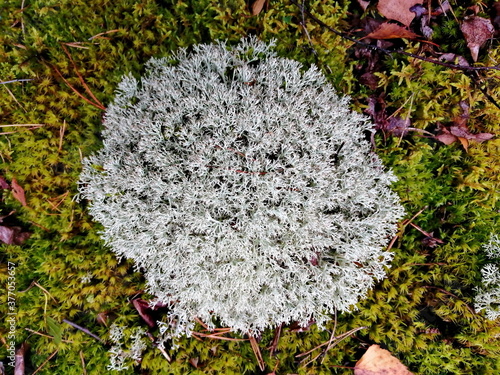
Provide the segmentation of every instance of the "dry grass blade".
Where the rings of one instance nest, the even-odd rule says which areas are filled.
[[[64,45],[65,44],[61,44],[61,46],[66,54],[70,60],[79,79],[86,91],[94,101],[96,103],[104,109],[105,109],[101,102],[97,99],[88,86],[82,76],[79,72],[77,66],[68,50]]]
[[[97,34],[89,38],[88,40],[93,40],[91,39],[102,37],[100,36],[105,35],[110,33],[114,33],[120,31],[119,29],[115,29],[111,30]]]
[[[57,67],[55,65],[51,65],[54,70],[59,76],[70,88],[77,95],[88,103],[102,110],[106,109],[102,104],[98,104],[93,102],[84,96],[75,88],[71,85],[68,80],[64,78],[64,77]]]
[[[249,338],[251,346],[257,359],[259,366],[260,370],[263,371],[265,370],[265,363],[262,356],[260,349],[256,340],[251,334],[249,334]]]

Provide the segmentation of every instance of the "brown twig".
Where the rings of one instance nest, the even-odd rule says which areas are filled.
[[[63,49],[63,50],[70,60],[79,79],[86,91],[91,97],[94,101],[96,103],[103,109],[106,109],[103,105],[97,98],[90,89],[83,78],[83,77],[79,72],[75,62],[72,57],[68,50],[64,45],[65,44],[60,44]]]
[[[253,350],[258,362],[260,370],[263,371],[265,370],[265,363],[262,356],[260,349],[255,337],[250,333],[248,334],[249,338],[252,349]]]
[[[93,102],[84,96],[66,80],[62,74],[59,70],[55,65],[50,65],[59,76],[70,88],[77,95],[88,103],[102,110],[106,109],[102,104],[98,104]]]
[[[390,50],[374,45],[362,42],[355,38],[349,36],[344,33],[337,30],[328,25],[316,17],[308,10],[304,6],[303,12],[310,18],[321,26],[324,27],[333,33],[341,37],[365,48],[382,52],[388,55],[397,54],[403,55],[423,61],[431,63],[453,69],[468,71],[495,70],[500,70],[499,66],[474,67],[470,66],[447,63],[434,59],[421,56],[401,50]],[[300,9],[301,9],[301,5],[294,0],[290,1]]]
[[[32,333],[40,336],[45,337],[52,339],[54,339],[54,337],[49,335],[45,334],[42,333],[29,328],[25,328],[25,330]],[[62,339],[61,341],[64,342],[69,343],[73,343],[74,341]]]
[[[459,300],[461,300],[458,296],[442,288],[434,286],[424,285],[421,287],[428,289],[435,289],[445,294],[455,298]],[[473,314],[475,314],[475,311],[467,304],[465,304],[468,310]]]
[[[275,333],[272,342],[268,349],[270,352],[271,357],[277,349],[283,326],[283,324],[281,324],[276,328]]]
[[[58,351],[58,349],[50,355],[34,372],[30,375],[34,375],[40,371],[46,363],[56,355]]]
[[[103,35],[120,31],[120,29],[113,29],[115,30],[111,30],[97,34],[89,38],[88,40],[92,40],[92,39],[101,37]]]
[[[84,359],[83,352],[80,350],[79,354],[81,359],[83,372],[83,375],[87,375],[86,367]]]
[[[96,335],[91,332],[87,329],[76,324],[66,319],[63,319],[63,323],[64,322],[81,331],[94,338],[100,342],[104,344],[105,344],[105,341]]]

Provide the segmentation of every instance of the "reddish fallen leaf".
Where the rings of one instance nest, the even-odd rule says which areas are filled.
[[[360,83],[365,85],[369,87],[371,90],[375,90],[378,87],[379,79],[375,74],[370,72],[367,72],[360,76],[359,81]]]
[[[16,179],[13,179],[11,183],[12,189],[12,193],[15,199],[19,201],[23,206],[27,206],[24,189],[17,183]]]
[[[20,245],[28,239],[31,235],[31,233],[22,231],[22,228],[16,226],[12,227],[0,225],[0,241],[6,244],[11,245]]]
[[[154,311],[150,306],[148,302],[144,300],[140,299],[136,299],[132,301],[132,302],[134,306],[143,320],[144,320],[149,327],[153,328],[157,325],[155,316]]]
[[[398,116],[394,116],[389,119],[389,122],[386,127],[386,131],[387,131],[393,134],[398,137],[401,137],[406,136],[411,125],[410,119],[404,119]]]
[[[262,10],[267,0],[255,0],[252,5],[251,7],[252,13],[252,15],[258,15]]]
[[[29,348],[29,345],[25,342],[24,341],[20,348],[16,351],[15,356],[15,362],[14,375],[24,375],[25,373],[25,357]]]
[[[462,23],[460,27],[462,32],[463,33],[474,62],[477,61],[480,48],[483,46],[488,39],[492,38],[494,31],[494,27],[490,20],[480,17],[476,16],[472,16],[465,19]]]
[[[384,349],[381,349],[379,345],[371,345],[362,357],[356,364],[354,372],[355,375],[414,375],[401,362],[388,351]]]
[[[439,59],[448,62],[464,66],[468,66],[470,65],[466,59],[463,56],[452,53],[445,53],[440,56]]]
[[[198,367],[199,359],[198,357],[194,357],[196,358],[191,358],[189,359],[189,363],[195,368],[197,369],[199,366]]]
[[[411,39],[415,39],[420,36],[399,25],[392,23],[384,22],[374,31],[369,34],[363,38],[378,39],[395,39],[400,38]]]
[[[409,26],[415,17],[415,13],[409,10],[417,4],[422,3],[422,0],[379,0],[377,7],[379,12],[385,17],[389,19],[394,20],[401,22],[404,26]]]
[[[0,176],[0,188],[3,189],[10,189],[10,186],[4,178]]]
[[[457,137],[456,137],[447,131],[447,129],[443,129],[441,134],[436,135],[435,138],[439,141],[447,145],[451,145],[453,143],[457,141]]]
[[[304,332],[309,331],[310,327],[316,322],[314,320],[310,320],[306,326],[302,326],[297,323],[299,322],[293,322],[289,325],[288,329],[289,327],[290,332]]]
[[[358,0],[359,5],[362,7],[363,11],[367,11],[366,10],[370,3],[370,1],[360,0]]]

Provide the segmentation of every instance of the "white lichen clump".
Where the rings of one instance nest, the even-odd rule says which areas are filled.
[[[491,320],[494,320],[500,317],[500,270],[497,264],[491,263],[485,265],[481,271],[482,277],[482,287],[477,289],[477,294],[475,298],[475,310],[478,312],[485,311],[486,317]],[[484,249],[488,258],[498,261],[500,258],[500,238],[496,235],[492,235],[488,244],[484,246]]]
[[[379,158],[371,151],[365,133],[372,128],[366,118],[349,110],[347,97],[339,97],[315,66],[305,71],[299,62],[275,56],[271,45],[249,38],[232,49],[224,44],[194,46],[191,54],[183,51],[168,59],[152,59],[147,66],[147,74],[139,81],[129,75],[122,80],[114,102],[106,111],[103,150],[85,160],[80,182],[81,196],[91,201],[90,212],[104,227],[103,237],[118,257],[131,258],[146,277],[149,292],[170,306],[169,324],[178,335],[189,332],[196,317],[210,325],[218,318],[220,324],[241,332],[255,334],[263,329],[294,321],[306,326],[313,319],[321,326],[334,311],[348,311],[382,277],[392,255],[384,250],[403,213],[398,197],[389,187],[396,178],[384,168]]]

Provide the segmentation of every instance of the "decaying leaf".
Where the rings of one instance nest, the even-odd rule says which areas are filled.
[[[454,53],[444,53],[438,58],[443,61],[449,62],[463,66],[468,66],[470,65],[466,59],[462,56]]]
[[[12,227],[0,225],[0,241],[6,244],[11,245],[20,245],[29,238],[31,234],[28,232],[23,232],[21,228],[16,226]]]
[[[19,201],[23,206],[27,206],[24,189],[17,183],[16,179],[13,179],[11,183],[12,189],[12,193],[15,199]]]
[[[409,118],[405,119],[404,119],[399,116],[395,116],[390,118],[388,123],[386,126],[386,131],[387,131],[393,134],[398,137],[401,137],[406,136],[411,125],[411,122]]]
[[[25,342],[23,342],[23,343],[17,351],[16,350],[15,357],[15,362],[14,375],[24,375],[25,373],[25,357],[29,348],[29,345]]]
[[[10,185],[8,183],[5,179],[4,177],[0,176],[0,188],[3,189],[10,189]]]
[[[379,0],[377,7],[379,12],[385,17],[389,19],[394,20],[401,22],[404,26],[409,26],[415,17],[415,13],[410,10],[413,6],[423,2],[420,0]]]
[[[358,0],[359,5],[361,6],[364,11],[367,9],[370,3],[370,1],[360,0]]]
[[[469,48],[474,62],[476,62],[478,58],[479,50],[485,42],[493,36],[494,31],[494,27],[490,20],[480,17],[476,16],[472,16],[465,19],[462,23],[460,27],[463,34],[466,40],[468,48]]]
[[[439,133],[434,138],[447,145],[459,141],[467,152],[469,143],[470,140],[481,143],[494,137],[494,134],[488,133],[482,133],[474,134],[470,132],[467,126],[467,121],[469,118],[469,106],[467,102],[461,101],[459,104],[462,110],[462,114],[459,116],[453,119],[453,124],[449,126],[443,126],[442,124],[438,124]]]
[[[262,10],[267,0],[256,0],[251,4],[252,15],[258,15]]]
[[[355,375],[413,375],[396,357],[392,356],[390,352],[384,349],[381,349],[379,345],[371,345],[362,357],[356,364],[354,372]]]
[[[150,306],[150,304],[146,301],[139,298],[132,301],[133,304],[136,309],[141,317],[146,323],[149,327],[153,328],[156,327],[156,320],[155,316],[154,311]]]
[[[401,26],[394,23],[384,22],[374,31],[367,35],[365,38],[378,39],[395,39],[399,38],[414,39],[419,37],[418,35]]]

